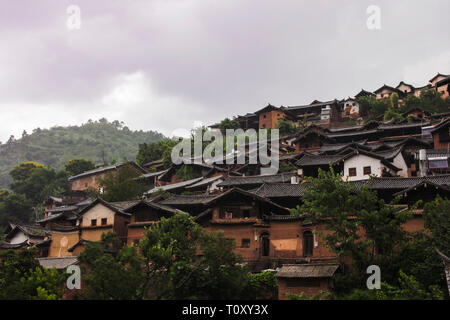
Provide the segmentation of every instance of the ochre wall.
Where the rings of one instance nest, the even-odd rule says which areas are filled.
[[[113,228],[111,224],[110,226],[102,227],[93,227],[83,228],[81,232],[81,239],[89,241],[101,241],[101,235],[104,233],[113,232]]]
[[[262,113],[259,116],[259,128],[263,128],[270,129],[276,128],[278,124],[278,120],[284,118],[285,116],[284,112],[283,112],[279,110],[273,110],[273,111]]]
[[[51,235],[52,239],[51,244],[49,250],[49,257],[59,257],[72,256],[72,252],[68,252],[67,250],[74,245],[79,241],[79,230],[67,232],[52,231]]]
[[[79,179],[72,180],[71,185],[72,190],[86,190],[90,187],[95,188],[93,189],[98,189],[99,185],[98,184],[100,179],[104,178],[105,173],[101,173],[103,174],[95,175],[91,175],[79,178]]]

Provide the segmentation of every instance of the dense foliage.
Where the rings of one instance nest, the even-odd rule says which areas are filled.
[[[19,251],[11,250],[0,253],[0,300],[56,300],[62,298],[64,280],[66,276],[55,269],[46,269],[40,266],[36,258],[37,256],[37,249],[29,249]]]
[[[297,133],[299,130],[299,128],[291,121],[283,119],[280,119],[278,120],[277,129],[279,129],[279,136],[281,137],[291,135]]]
[[[141,173],[133,165],[123,165],[115,172],[108,172],[103,179],[99,179],[99,190],[91,188],[87,189],[92,198],[101,198],[106,201],[110,202],[119,201],[123,201],[139,199],[146,190],[147,192],[147,188],[143,180],[136,179]]]
[[[345,272],[338,273],[334,279],[335,290],[338,296],[359,295],[380,299],[408,297],[406,292],[423,292],[416,297],[433,298],[441,298],[445,292],[444,277],[442,261],[435,251],[437,247],[446,254],[450,253],[449,243],[450,225],[450,201],[439,198],[425,205],[423,216],[429,233],[422,232],[408,233],[401,226],[413,215],[408,211],[394,205],[398,198],[390,205],[377,197],[376,192],[364,187],[358,188],[351,182],[346,182],[330,168],[327,172],[320,170],[318,178],[308,178],[306,195],[303,205],[292,210],[292,214],[303,216],[307,222],[323,226],[323,230],[316,231],[331,251],[336,253],[344,265]],[[378,265],[381,270],[383,285],[386,292],[374,296],[374,293],[367,293],[366,282],[367,277],[366,268],[371,265]]]
[[[92,161],[84,159],[71,159],[65,166],[65,170],[68,174],[70,176],[74,176],[93,169],[95,168],[95,164]]]
[[[368,121],[381,117],[385,120],[396,119],[394,120],[399,120],[403,119],[403,113],[414,108],[418,108],[431,113],[439,113],[448,112],[450,109],[450,97],[443,99],[440,93],[430,89],[431,90],[423,90],[418,98],[414,95],[408,95],[400,104],[398,95],[395,93],[392,94],[390,99],[377,99],[371,96],[363,97],[360,98],[360,114]]]
[[[132,131],[122,123],[118,121],[109,122],[104,118],[97,121],[89,121],[81,126],[55,127],[48,129],[37,128],[29,135],[25,131],[20,139],[12,137],[5,143],[0,145],[0,187],[7,187],[11,180],[8,174],[16,164],[28,161],[35,161],[52,167],[56,170],[62,170],[69,160],[81,158],[87,159],[96,164],[110,163],[114,159],[120,162],[125,159],[134,160],[140,143],[157,141],[163,139],[163,135],[154,131]]]
[[[162,159],[165,167],[168,168],[171,164],[171,149],[179,142],[169,139],[165,139],[160,141],[147,143],[143,143],[139,144],[139,149],[136,158],[136,162],[141,165],[148,163],[153,161]]]
[[[118,239],[112,233],[105,235],[101,243],[88,243],[80,258],[84,266],[84,272],[89,271],[85,278],[88,287],[85,298],[94,299],[254,299],[271,299],[276,297],[276,281],[273,272],[251,275],[247,267],[242,264],[242,258],[233,252],[235,245],[234,240],[225,238],[222,232],[207,232],[189,216],[183,213],[178,213],[169,218],[163,218],[157,223],[150,226],[138,245],[126,246],[116,251]]]
[[[29,223],[41,217],[44,209],[43,202],[51,195],[58,196],[67,191],[69,187],[67,179],[67,173],[64,171],[56,171],[51,168],[35,162],[25,162],[14,167],[10,174],[13,180],[10,186],[10,190],[2,189],[0,192],[0,233],[4,232],[8,225],[8,222],[19,223]]]
[[[235,130],[240,128],[240,125],[238,121],[234,120],[230,120],[229,118],[226,118],[220,122],[218,127],[224,135],[227,129],[231,129]]]

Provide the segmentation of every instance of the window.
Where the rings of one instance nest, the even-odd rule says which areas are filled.
[[[263,233],[260,238],[261,240],[261,255],[264,256],[269,256],[270,252],[270,237],[268,233]]]
[[[367,167],[363,167],[363,171],[364,175],[370,175],[371,173],[371,166],[365,166]],[[355,174],[356,176],[356,173]]]
[[[96,226],[97,224],[97,220],[96,219],[92,219],[91,222],[91,226]]]
[[[263,118],[266,118],[266,115],[264,113]]]
[[[225,217],[225,219],[232,219],[233,215],[233,213],[229,211],[225,211],[224,215]]]
[[[311,231],[305,231],[303,234],[303,256],[305,257],[309,257],[313,255],[313,245],[314,239],[313,235]]]
[[[107,218],[102,218],[101,221],[101,225],[106,225],[107,223]]]
[[[250,246],[250,239],[242,239],[241,246],[243,248],[249,248]]]
[[[88,187],[88,183],[85,183],[85,187]]]
[[[249,209],[245,209],[244,211],[243,209],[243,217],[246,218],[250,217],[250,210]]]
[[[357,175],[356,170],[356,168],[349,168],[349,174],[347,175],[351,176],[355,176]]]

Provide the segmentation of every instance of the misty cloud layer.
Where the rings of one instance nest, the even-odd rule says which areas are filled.
[[[450,1],[375,1],[225,0],[85,1],[40,0],[36,1],[1,1],[0,6],[0,141],[5,142],[11,134],[18,137],[25,128],[28,132],[37,127],[46,128],[56,125],[73,125],[101,118],[124,121],[131,129],[157,130],[169,136],[177,128],[190,128],[196,120],[208,125],[227,117],[254,111],[270,103],[277,105],[292,105],[309,104],[313,99],[324,100],[353,96],[361,89],[374,90],[384,84],[395,85],[402,80],[417,86],[425,85],[437,72],[450,73],[450,44],[448,40]],[[381,30],[369,30],[366,25],[368,5],[378,5],[381,9]],[[67,7],[73,4],[81,8],[81,30],[67,29]]]

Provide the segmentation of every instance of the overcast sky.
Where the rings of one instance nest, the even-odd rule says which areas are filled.
[[[159,0],[152,1],[76,0],[0,1],[0,141],[5,142],[11,134],[19,137],[24,129],[30,132],[36,127],[47,128],[57,125],[74,125],[101,118],[124,121],[131,129],[156,130],[170,136],[174,129],[193,127],[194,123],[212,124],[226,117],[255,111],[269,103],[285,106],[307,104],[315,99],[322,100],[352,96],[361,89],[374,90],[385,83],[394,86],[401,80],[417,86],[425,85],[437,72],[450,74],[450,44],[448,32],[450,25],[450,0],[417,1],[335,0],[320,1],[292,0]],[[380,29],[369,29],[366,22],[370,15],[365,12],[370,5],[376,5],[381,9]],[[73,30],[74,11],[67,12],[69,5],[77,5],[81,14],[81,27]]]

